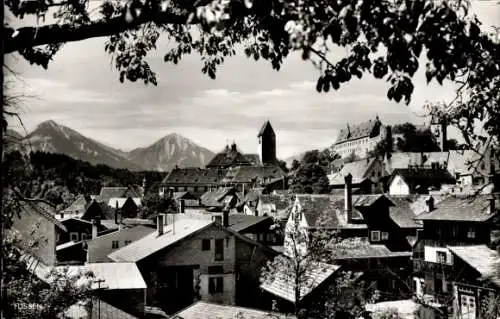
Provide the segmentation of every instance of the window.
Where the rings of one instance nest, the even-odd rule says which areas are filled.
[[[222,239],[216,239],[215,242],[215,260],[218,261],[223,260],[224,258],[223,254],[224,250],[224,240]]]
[[[223,277],[212,277],[210,278],[209,279],[209,292],[210,294],[221,293],[223,292]]]
[[[381,235],[381,240],[388,240],[389,236],[388,232],[382,232]]]
[[[471,226],[468,230],[467,234],[467,238],[468,238],[472,239],[475,238],[475,229],[472,227]]]
[[[70,241],[75,241],[76,243],[79,239],[79,234],[76,232],[71,232],[70,235]]]
[[[61,213],[60,216],[61,219],[64,218],[64,213]]]
[[[380,241],[380,231],[371,231],[370,233],[371,241],[377,242]]]
[[[112,248],[115,249],[119,248],[119,241],[112,241]]]
[[[447,256],[446,252],[442,251],[438,251],[436,252],[437,256],[436,258],[438,263],[447,263]]]
[[[458,235],[458,225],[453,225],[452,228],[452,235],[453,237],[457,237]]]
[[[125,246],[130,244],[132,241],[130,240],[125,240],[124,244]]]
[[[202,251],[206,251],[210,250],[210,239],[203,239],[202,242]]]

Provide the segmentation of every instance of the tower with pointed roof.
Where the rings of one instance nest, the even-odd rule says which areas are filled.
[[[259,148],[259,154],[260,160],[263,165],[269,165],[277,163],[276,152],[276,136],[274,131],[269,120],[267,120],[263,125],[260,130],[258,134]]]

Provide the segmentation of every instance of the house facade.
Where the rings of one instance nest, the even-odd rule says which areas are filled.
[[[404,195],[425,194],[429,194],[429,190],[439,190],[446,185],[455,185],[456,181],[454,177],[446,170],[438,167],[432,168],[422,168],[414,167],[416,168],[398,169],[394,170],[389,180],[389,195]]]
[[[361,194],[382,193],[385,186],[381,184],[383,177],[387,176],[382,160],[374,157],[343,164],[338,172],[334,172],[328,175],[329,183],[332,189],[344,189],[344,178],[347,174],[351,174],[353,178],[352,184],[354,193]]]
[[[451,312],[453,297],[453,283],[461,280],[462,275],[458,276],[454,269],[456,265],[456,258],[451,247],[458,246],[465,247],[479,245],[489,245],[491,241],[491,234],[493,229],[497,228],[498,204],[498,196],[489,195],[465,196],[450,196],[436,203],[433,197],[429,196],[427,200],[427,210],[415,219],[423,221],[423,230],[418,233],[418,237],[413,249],[413,278],[415,295],[440,311],[441,316]]]
[[[117,262],[129,261],[136,262],[148,285],[148,296],[149,304],[161,307],[166,313],[173,313],[189,305],[198,300],[223,304],[252,306],[251,304],[259,302],[259,271],[267,259],[275,256],[275,252],[242,235],[225,227],[218,221],[186,219],[180,219],[165,227],[160,214],[157,231],[109,255],[111,259]],[[250,301],[248,294],[253,296]]]

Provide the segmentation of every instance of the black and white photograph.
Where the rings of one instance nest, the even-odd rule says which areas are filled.
[[[500,319],[500,0],[4,0],[1,13],[2,81],[0,134],[1,284],[0,319]]]

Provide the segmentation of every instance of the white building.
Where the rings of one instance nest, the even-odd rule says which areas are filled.
[[[350,126],[348,123],[346,128],[340,130],[336,141],[332,148],[335,153],[339,154],[343,159],[353,153],[360,158],[365,158],[369,152],[373,150],[377,144],[387,136],[387,128],[383,126],[377,115],[376,119]]]

